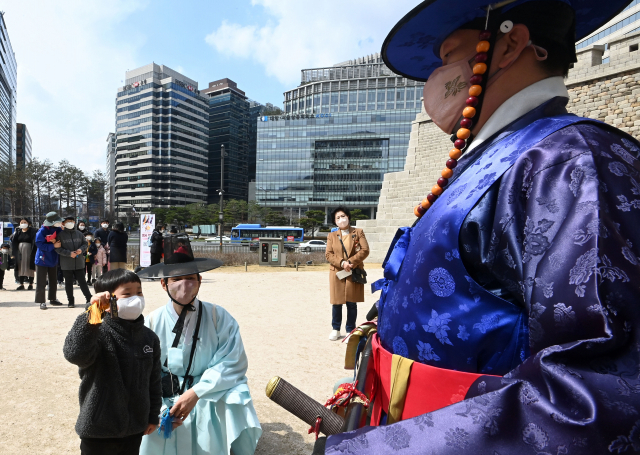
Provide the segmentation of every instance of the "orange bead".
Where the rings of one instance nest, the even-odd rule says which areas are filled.
[[[449,153],[449,157],[456,160],[460,158],[462,155],[462,151],[456,148],[453,148]]]
[[[472,85],[469,89],[469,96],[473,96],[478,97],[482,92],[482,87],[479,85]]]
[[[422,213],[420,213],[419,208],[421,206],[416,206],[414,209],[414,215],[419,218],[424,214]]]
[[[444,178],[448,179],[452,177],[453,175],[453,170],[452,170],[448,168],[444,168],[441,173],[441,176]]]
[[[464,128],[460,128],[457,132],[456,134],[457,138],[461,139],[465,139],[465,140],[469,138],[471,133],[469,129]]]
[[[468,106],[463,111],[463,116],[466,118],[473,118],[476,114],[476,110],[474,107]]]
[[[430,208],[431,204],[431,202],[426,198],[424,198],[421,203],[422,207],[426,210]]]
[[[485,73],[487,69],[487,65],[484,63],[476,63],[473,67],[473,74],[476,75],[480,75]]]
[[[443,193],[443,188],[437,185],[434,185],[431,190],[431,194],[432,193],[437,196],[438,196]]]
[[[490,48],[490,43],[487,41],[481,41],[477,44],[476,49],[476,51],[479,53],[484,52],[488,52]]]

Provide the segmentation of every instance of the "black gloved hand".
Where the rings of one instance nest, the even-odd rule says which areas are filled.
[[[327,438],[324,436],[318,438],[315,443],[312,455],[323,455],[325,454],[325,450],[326,442]]]

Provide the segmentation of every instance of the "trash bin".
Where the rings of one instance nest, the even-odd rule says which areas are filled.
[[[259,238],[259,266],[279,266],[281,267],[286,266],[286,253],[284,249],[284,238]]]

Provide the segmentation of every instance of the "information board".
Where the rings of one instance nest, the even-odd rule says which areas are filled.
[[[147,267],[151,265],[150,248],[148,243],[155,227],[155,214],[140,214],[140,267]]]

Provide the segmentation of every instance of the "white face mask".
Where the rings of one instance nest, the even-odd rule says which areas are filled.
[[[53,227],[61,227],[62,225],[62,223],[61,222],[57,222],[55,223],[54,223]]]
[[[119,318],[127,320],[136,320],[142,313],[145,307],[145,301],[143,296],[134,296],[126,298],[121,298],[117,300],[118,310],[118,314]]]
[[[75,223],[71,222],[66,222],[68,223],[64,223],[66,224],[64,225],[66,229],[73,229],[75,225]]]
[[[85,229],[85,225],[80,225],[78,226],[80,230],[84,230]]]
[[[98,247],[102,246],[101,245],[101,243],[99,242],[95,242],[95,245]]]
[[[9,249],[4,248],[0,250],[3,254],[7,254],[9,253]]]
[[[104,223],[106,224],[102,224],[101,226],[103,229],[107,229],[108,228],[108,224]]]
[[[92,237],[91,236],[87,236],[85,237],[87,241],[91,241],[92,239]]]
[[[25,229],[28,228],[28,224],[26,223],[21,223],[20,226],[21,229]]]
[[[338,216],[337,219],[337,226],[341,229],[346,229],[349,225],[349,219],[345,216]]]

